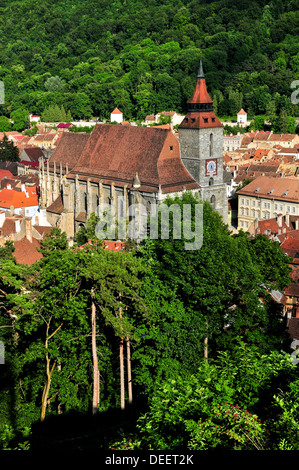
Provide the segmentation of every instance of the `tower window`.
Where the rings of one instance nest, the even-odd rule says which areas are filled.
[[[211,132],[210,137],[210,157],[214,156],[213,155],[213,135]]]
[[[171,151],[173,150],[173,146],[171,146],[169,147]]]

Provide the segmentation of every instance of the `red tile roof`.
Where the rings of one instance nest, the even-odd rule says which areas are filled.
[[[182,128],[205,128],[224,127],[220,121],[216,116],[214,112],[210,111],[210,112],[188,112],[179,127]]]
[[[140,190],[147,192],[157,192],[161,186],[162,192],[169,192],[187,189],[199,189],[198,185],[184,167],[180,157],[179,142],[170,130],[162,129],[132,126],[119,126],[107,124],[100,124],[95,127],[88,140],[77,163],[69,174],[69,178],[74,178],[77,173],[80,179],[89,177],[97,181],[102,180],[104,184],[114,182],[116,186],[122,187],[126,185],[131,188],[136,175],[138,173],[141,184]]]
[[[268,132],[260,131],[255,135],[253,140],[256,141],[254,140],[263,141],[268,140],[268,139],[271,134],[271,132]]]
[[[34,168],[39,168],[39,162],[33,162],[24,160],[20,160],[22,161],[18,162],[18,165],[24,166],[28,166]]]
[[[72,123],[62,123],[58,124],[57,128],[68,128],[72,126]]]
[[[195,88],[192,96],[188,103],[213,103],[213,101],[210,97],[207,90],[206,85],[205,78],[197,78]]]
[[[64,132],[57,146],[49,160],[50,168],[53,168],[55,162],[56,166],[56,170],[59,171],[60,162],[62,164],[62,168],[66,168],[66,165],[68,165],[68,170],[70,170],[76,165],[83,150],[89,139],[90,134],[84,133],[70,133]]]
[[[30,266],[31,265],[42,258],[42,254],[36,250],[40,247],[40,243],[37,239],[33,238],[31,242],[25,237],[19,241],[14,241],[15,251],[12,253],[18,263],[23,264]]]
[[[29,195],[27,198],[25,193],[21,191],[17,191],[12,189],[10,190],[5,188],[0,191],[0,207],[7,208],[9,209],[12,205],[15,208],[25,207],[38,206],[38,197],[35,195]]]
[[[269,141],[292,141],[296,136],[296,134],[273,134],[269,137]]]
[[[103,242],[103,246],[105,250],[116,252],[121,251],[124,249],[125,243],[120,241],[116,241],[106,240]]]
[[[23,150],[26,153],[30,159],[31,162],[38,162],[39,158],[44,157],[44,155],[42,151],[39,147],[28,147]]]
[[[64,208],[61,195],[59,195],[57,199],[50,205],[47,207],[47,211],[52,213],[61,214],[64,210]]]
[[[16,231],[16,219],[12,218],[6,218],[1,228],[0,227],[0,232],[2,236],[7,237],[15,233]]]
[[[291,338],[294,339],[299,339],[299,318],[290,318],[288,321],[288,332]]]
[[[247,115],[247,114],[244,110],[243,108],[236,114],[241,115]]]
[[[0,179],[5,178],[3,177],[12,178],[14,177],[12,173],[8,170],[4,170],[0,169]]]
[[[264,198],[275,199],[289,201],[299,202],[299,182],[297,178],[279,178],[264,176],[259,176],[238,192],[239,195],[261,196]]]

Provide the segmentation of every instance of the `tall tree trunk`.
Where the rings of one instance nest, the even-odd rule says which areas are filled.
[[[127,337],[126,341],[127,347],[127,370],[128,388],[128,398],[129,404],[131,404],[133,400],[132,388],[132,384],[131,365],[131,360],[130,341],[128,337]]]
[[[206,322],[206,327],[207,335],[204,340],[204,358],[208,363],[208,322]]]
[[[208,360],[208,337],[205,337],[204,342],[204,358],[207,362]]]
[[[48,352],[47,351],[46,358],[46,382],[44,388],[42,397],[41,416],[41,421],[44,421],[46,413],[47,403],[48,405],[48,399],[50,388],[52,375],[54,371],[56,365],[56,361],[55,360],[50,370],[50,360]],[[62,326],[62,323],[49,337],[48,335],[51,319],[50,319],[47,325],[46,336],[45,346],[46,350],[48,349],[48,345],[49,341],[56,333]]]
[[[99,371],[97,351],[96,342],[96,309],[94,299],[94,292],[92,288],[91,292],[92,298],[92,306],[91,311],[92,309],[92,346],[93,368],[93,400],[92,413],[93,415],[97,413],[100,400],[100,388]]]
[[[41,421],[44,421],[46,413],[47,403],[48,405],[48,399],[51,382],[52,375],[56,364],[55,360],[50,371],[50,360],[47,354],[47,356],[46,356],[47,366],[46,377],[46,381],[43,392],[42,398],[41,417]]]
[[[123,338],[121,338],[120,347],[120,391],[121,405],[121,409],[125,409],[125,389],[124,370],[124,342]]]
[[[121,409],[125,409],[125,389],[124,370],[124,339],[125,338],[121,337],[120,346],[120,393]],[[120,305],[119,310],[119,314],[121,320],[122,318],[122,308]]]

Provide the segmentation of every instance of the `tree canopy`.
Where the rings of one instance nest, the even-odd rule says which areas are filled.
[[[292,83],[296,80],[298,71],[298,12],[296,1],[260,0],[240,2],[223,0],[195,2],[191,0],[148,2],[144,0],[120,2],[60,0],[54,3],[47,0],[42,2],[25,0],[17,3],[9,0],[1,8],[0,29],[1,33],[0,76],[5,86],[5,103],[0,114],[9,117],[16,110],[25,108],[32,113],[42,115],[49,106],[58,106],[70,111],[73,119],[95,117],[108,120],[111,112],[117,105],[122,111],[126,119],[143,119],[149,114],[169,110],[185,113],[187,101],[192,94],[201,52],[209,91],[220,116],[235,116],[242,106],[252,116],[268,113],[268,102],[274,102],[271,115],[277,120],[283,110],[291,117],[298,115],[298,105],[291,103]]]

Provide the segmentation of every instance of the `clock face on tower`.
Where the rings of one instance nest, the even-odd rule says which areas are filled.
[[[206,176],[213,176],[217,175],[217,160],[215,159],[209,159],[207,160],[206,161]]]

